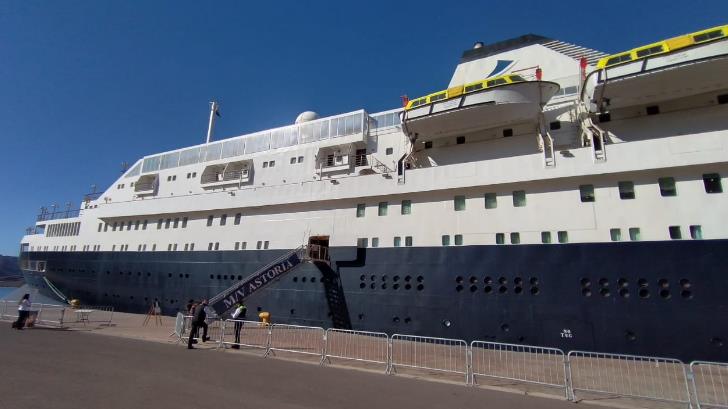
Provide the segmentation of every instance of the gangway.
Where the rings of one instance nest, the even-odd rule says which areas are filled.
[[[289,272],[305,262],[311,262],[319,266],[323,264],[329,266],[327,248],[317,245],[303,245],[284,254],[254,272],[213,297],[209,301],[209,306],[218,316],[222,316],[237,304]]]

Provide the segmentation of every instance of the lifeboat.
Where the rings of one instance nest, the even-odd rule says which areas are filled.
[[[728,88],[728,25],[679,36],[602,58],[598,61],[596,69],[586,78],[581,97],[592,113],[604,112],[615,109],[640,105],[647,105],[663,101],[712,92]]]
[[[504,75],[452,88],[408,101],[402,114],[403,128],[411,140],[425,141],[445,137],[463,135],[481,130],[497,128],[524,122],[537,122],[543,107],[559,89],[558,83],[543,81],[528,81],[518,75]]]

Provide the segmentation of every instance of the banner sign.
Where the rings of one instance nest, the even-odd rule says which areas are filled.
[[[210,305],[217,313],[220,317],[237,303],[243,300],[255,292],[302,263],[297,252],[293,252],[290,256],[255,273],[241,282],[236,286],[230,289],[224,294],[222,298]]]

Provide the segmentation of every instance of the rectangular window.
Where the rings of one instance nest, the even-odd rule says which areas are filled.
[[[629,227],[629,232],[630,240],[635,241],[639,241],[641,237],[640,230],[640,228],[634,227],[630,228]]]
[[[460,136],[456,137],[456,144],[464,144],[465,142],[465,136]]]
[[[261,249],[262,247],[262,241],[257,241],[256,248],[257,249]]]
[[[497,208],[497,197],[495,193],[485,193],[484,197],[485,203],[485,208],[488,209],[492,209]]]
[[[135,220],[135,224],[134,228],[135,230],[139,230],[140,222],[138,219],[136,222]]]
[[[406,236],[405,239],[405,246],[409,247],[413,246],[413,240],[412,236]]]
[[[619,228],[613,228],[611,229],[610,230],[610,235],[611,241],[621,241],[621,229]]]
[[[116,245],[112,245],[112,251],[115,251]]]
[[[101,232],[103,225],[103,223],[99,223],[98,226],[98,232]]]
[[[411,214],[411,200],[403,200],[401,204],[401,214],[403,215],[407,215]]]
[[[357,241],[357,247],[360,248],[364,248],[368,247],[368,239],[366,238],[358,238]]]
[[[222,214],[220,218],[220,226],[225,226],[226,224],[227,215],[226,214]]]
[[[267,168],[268,167],[268,163],[269,162],[265,161],[263,163],[263,168]]]
[[[296,157],[291,157],[290,160],[290,164],[295,164],[296,162]]]
[[[449,246],[450,244],[450,236],[448,235],[442,235],[441,240],[442,245],[445,246]]]
[[[213,248],[213,244],[211,241],[208,245],[208,249],[210,252]]]
[[[168,229],[169,228],[171,223],[171,219],[169,218],[165,220],[165,229]]]
[[[264,241],[264,249],[268,249],[269,247],[269,241]]]
[[[240,242],[235,242],[234,249],[235,250],[239,250]]]
[[[457,211],[464,211],[466,207],[466,205],[465,196],[455,196],[454,199],[454,210]]]
[[[455,245],[463,245],[463,236],[460,234],[456,234],[454,237],[454,241]]]
[[[239,225],[241,221],[241,217],[242,217],[241,213],[237,213],[235,216],[234,223],[235,225]]]
[[[271,168],[275,166],[275,162],[274,160],[269,162],[269,167]]]
[[[682,239],[682,235],[680,226],[669,226],[669,234],[671,239],[676,240]]]
[[[634,199],[635,197],[634,186],[633,182],[629,181],[619,181],[618,184],[620,199],[625,200]]]
[[[703,238],[702,234],[702,230],[700,225],[692,225],[691,224],[690,229],[691,238],[694,239],[698,240]]]
[[[182,226],[180,227],[185,228],[187,227],[188,217],[184,217],[182,220]]]
[[[108,227],[109,227],[108,223],[104,223],[104,232],[107,232],[108,231]]]
[[[142,230],[146,230],[147,228],[148,222],[149,221],[145,219],[143,222],[142,226]]]
[[[393,240],[393,246],[396,247],[401,247],[401,237],[397,236],[395,236]]]
[[[152,251],[156,251],[156,244],[153,244],[152,247]]]
[[[563,244],[568,243],[568,232],[566,231],[558,231],[557,233],[558,241]]]
[[[214,216],[213,215],[209,215],[207,221],[207,225],[208,227],[212,226],[214,220]]]
[[[172,244],[168,244],[168,250],[166,251],[171,251],[172,249]]]
[[[433,146],[433,142],[431,141],[426,141],[425,144],[425,149],[431,149]]]
[[[179,245],[175,243],[173,246],[173,251],[177,251],[178,246]],[[128,248],[128,245],[127,246]]]
[[[241,245],[241,250],[245,250],[247,247],[247,242],[242,242]]]
[[[551,233],[552,232],[546,231],[542,232],[541,233],[541,240],[543,244],[549,244],[552,242]]]
[[[132,226],[132,221],[128,221],[127,226],[127,231],[130,231]]]
[[[388,202],[380,202],[378,205],[378,215],[381,216],[386,216],[387,214]]]
[[[360,218],[365,216],[365,213],[366,205],[362,203],[363,204],[357,204],[356,215],[357,218]]]
[[[703,180],[706,193],[722,193],[722,187],[720,175],[716,173],[712,173],[708,174],[703,174]]]
[[[378,247],[379,247],[379,238],[377,237],[373,237],[371,240],[371,247],[375,248]]]
[[[180,219],[179,218],[175,218],[173,224],[173,228],[177,228],[179,227],[179,223]]]
[[[117,228],[118,222],[114,222],[112,229],[113,232],[115,232]]]
[[[510,233],[510,240],[511,244],[520,244],[520,234],[517,232],[512,232],[514,233]]]
[[[158,219],[157,225],[157,229],[160,230],[161,230],[163,223],[163,219]]]
[[[304,159],[304,156],[298,156],[297,161],[299,163],[303,163]]]
[[[496,237],[495,235],[496,240],[496,244],[504,244],[505,242],[505,234],[503,233],[496,233]]]
[[[513,191],[513,206],[516,207],[522,207],[526,206],[526,193],[523,189],[518,191]]]
[[[594,187],[593,185],[589,184],[585,185],[581,185],[579,186],[581,202],[595,202]]]
[[[185,242],[184,251],[188,251],[189,249],[189,245],[190,244],[186,243]],[[188,173],[188,177],[189,179],[189,175]]]
[[[219,242],[215,242],[214,250],[215,248],[215,250],[219,250]]]
[[[393,153],[393,148],[389,147],[391,148],[386,148],[385,153],[387,155],[392,155]]]
[[[660,190],[661,196],[666,197],[677,196],[675,181],[673,177],[664,177],[658,179]]]

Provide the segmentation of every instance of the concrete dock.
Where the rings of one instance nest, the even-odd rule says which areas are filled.
[[[486,407],[493,408],[571,408],[574,404],[563,400],[522,395],[440,382],[434,382],[372,372],[321,366],[281,359],[265,358],[251,354],[214,351],[211,346],[204,345],[195,350],[188,350],[168,337],[172,327],[172,318],[164,318],[163,325],[142,327],[143,315],[119,314],[113,318],[115,325],[107,327],[91,326],[68,330],[38,328],[21,331],[12,330],[6,321],[0,324],[0,409],[20,407],[29,408],[173,408],[190,407],[201,408],[224,407],[247,408],[418,408],[441,407],[464,408]]]

